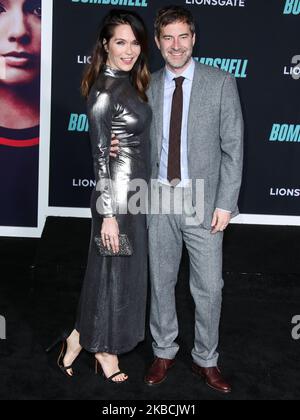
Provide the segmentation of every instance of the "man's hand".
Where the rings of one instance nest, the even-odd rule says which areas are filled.
[[[115,158],[118,156],[119,150],[119,141],[113,133],[112,136],[111,146],[110,153],[110,157]]]
[[[214,234],[218,232],[223,232],[227,227],[231,219],[231,213],[218,209],[216,209],[214,213],[213,220],[211,225],[212,229],[211,233]]]

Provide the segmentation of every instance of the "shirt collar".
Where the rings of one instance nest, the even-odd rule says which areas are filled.
[[[165,82],[168,84],[174,84],[174,83],[173,79],[177,77],[181,76],[190,81],[193,81],[195,67],[195,63],[194,59],[192,59],[190,64],[186,70],[180,75],[178,75],[172,72],[166,67],[165,68]]]

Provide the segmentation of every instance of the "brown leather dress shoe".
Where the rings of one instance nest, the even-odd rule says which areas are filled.
[[[162,383],[167,377],[167,372],[170,368],[174,366],[175,362],[175,359],[170,359],[156,358],[150,368],[147,374],[144,379],[145,383],[148,385],[157,385]]]
[[[231,387],[225,380],[222,376],[221,372],[218,367],[205,368],[201,367],[194,363],[193,362],[192,368],[193,372],[204,380],[208,386],[215,390],[225,394],[231,393],[232,389]]]

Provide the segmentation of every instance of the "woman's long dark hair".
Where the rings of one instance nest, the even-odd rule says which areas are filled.
[[[109,42],[114,35],[115,29],[118,25],[126,24],[130,26],[135,36],[141,47],[141,53],[131,72],[131,80],[139,95],[144,101],[148,101],[146,93],[150,80],[150,74],[147,61],[148,46],[147,37],[147,30],[141,18],[136,13],[125,10],[118,9],[114,9],[103,20],[97,42],[93,50],[91,62],[85,70],[81,86],[81,92],[86,99],[89,94],[90,90],[107,60],[108,54],[105,49],[105,44]]]

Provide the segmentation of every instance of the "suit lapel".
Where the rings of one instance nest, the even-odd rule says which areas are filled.
[[[188,121],[188,131],[187,135],[188,141],[188,155],[189,159],[192,158],[193,153],[192,146],[193,142],[199,135],[199,128],[203,114],[201,111],[204,99],[204,95],[205,91],[206,81],[205,77],[202,72],[200,67],[196,63],[194,76],[191,93]]]

